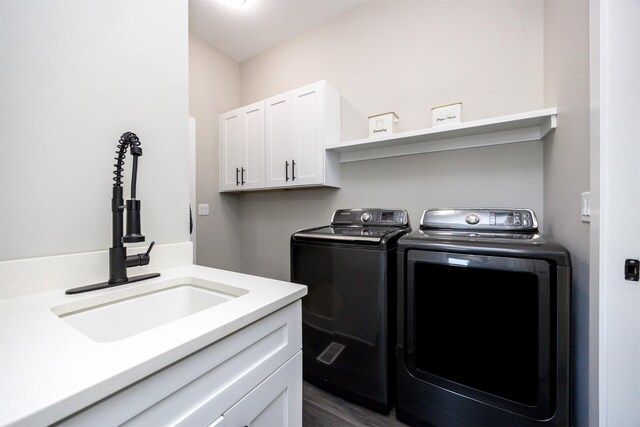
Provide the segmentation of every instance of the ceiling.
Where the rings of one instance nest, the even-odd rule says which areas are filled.
[[[239,63],[276,45],[294,36],[321,24],[369,0],[247,0],[243,6],[232,6],[228,0],[189,0],[189,30]]]

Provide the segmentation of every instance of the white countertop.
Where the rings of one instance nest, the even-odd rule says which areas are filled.
[[[20,424],[37,425],[50,424],[79,410],[228,335],[306,295],[306,287],[286,282],[193,265],[161,270],[161,277],[108,289],[67,296],[62,289],[0,300],[0,425]],[[142,286],[180,277],[193,277],[246,289],[248,293],[221,304],[139,334],[114,342],[98,343],[78,332],[50,310],[53,306],[122,290],[127,287]]]

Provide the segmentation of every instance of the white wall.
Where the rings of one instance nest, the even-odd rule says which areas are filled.
[[[591,372],[597,386],[591,389],[590,421],[592,425],[613,426],[640,426],[640,389],[637,384],[640,377],[640,287],[637,282],[626,280],[623,271],[626,259],[640,257],[640,227],[636,219],[640,206],[640,146],[638,138],[640,131],[640,107],[637,102],[640,97],[640,25],[640,1],[595,0],[590,2],[591,62],[591,167],[591,189],[599,201],[591,225],[591,327]]]
[[[568,248],[571,254],[573,268],[572,293],[572,313],[573,333],[572,337],[573,411],[574,426],[588,425],[589,392],[588,373],[592,367],[589,360],[589,224],[581,223],[581,208],[580,193],[590,189],[589,66],[589,2],[583,1],[545,0],[544,7],[544,98],[545,106],[558,106],[558,129],[544,142],[544,167],[545,172],[544,201],[545,231]]]
[[[210,216],[197,216],[197,208],[194,209],[194,219],[197,225],[197,237],[196,242],[197,264],[237,271],[241,271],[240,197],[235,194],[222,194],[218,193],[219,183],[218,115],[239,107],[239,64],[203,41],[191,32],[189,38],[189,107],[190,115],[196,118],[197,174],[197,203],[205,203],[210,205]]]
[[[367,116],[392,111],[400,115],[399,130],[404,131],[431,127],[431,107],[459,101],[464,102],[462,118],[466,121],[541,108],[543,100],[542,2],[537,0],[507,2],[498,0],[476,1],[472,0],[448,1],[377,0],[362,5],[241,64],[241,104],[244,105],[324,78],[340,91],[343,97],[343,140],[366,137],[368,128]]]
[[[0,204],[2,211],[0,238],[0,259],[4,260],[107,249],[111,243],[111,194],[114,151],[119,137],[125,131],[136,132],[142,143],[143,155],[140,160],[138,178],[138,196],[142,203],[142,231],[148,242],[166,243],[188,241],[188,176],[187,149],[188,83],[187,0],[143,1],[32,1],[4,0],[0,2],[1,90]],[[124,175],[127,189],[129,185],[131,161],[127,158]]]
[[[394,110],[400,117],[400,131],[431,127],[430,107],[457,101],[463,101],[463,120],[471,120],[538,109],[543,107],[543,1],[455,1],[376,1],[367,3],[321,26],[306,32],[240,65],[242,105],[321,79],[327,79],[342,95],[342,139],[364,137],[367,133],[367,116]],[[241,223],[243,271],[280,279],[289,279],[289,237],[296,229],[327,224],[334,209],[353,207],[399,207],[408,209],[414,227],[418,223],[421,212],[426,208],[456,206],[513,206],[530,207],[543,217],[542,143],[530,143],[342,164],[342,188],[243,194]]]

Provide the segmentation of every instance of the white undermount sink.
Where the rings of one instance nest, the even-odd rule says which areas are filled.
[[[247,290],[215,282],[189,277],[185,277],[151,284],[133,285],[128,289],[126,284],[119,290],[53,307],[52,311],[65,322],[81,333],[97,342],[110,342],[120,340],[149,330],[221,304],[247,293]]]

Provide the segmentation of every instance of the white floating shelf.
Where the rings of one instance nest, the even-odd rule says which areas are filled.
[[[431,128],[405,132],[384,136],[348,141],[337,144],[326,146],[326,149],[340,153],[340,162],[348,162],[424,153],[496,145],[541,140],[552,130],[556,128],[557,122],[557,108],[550,108],[542,110],[534,111]]]

